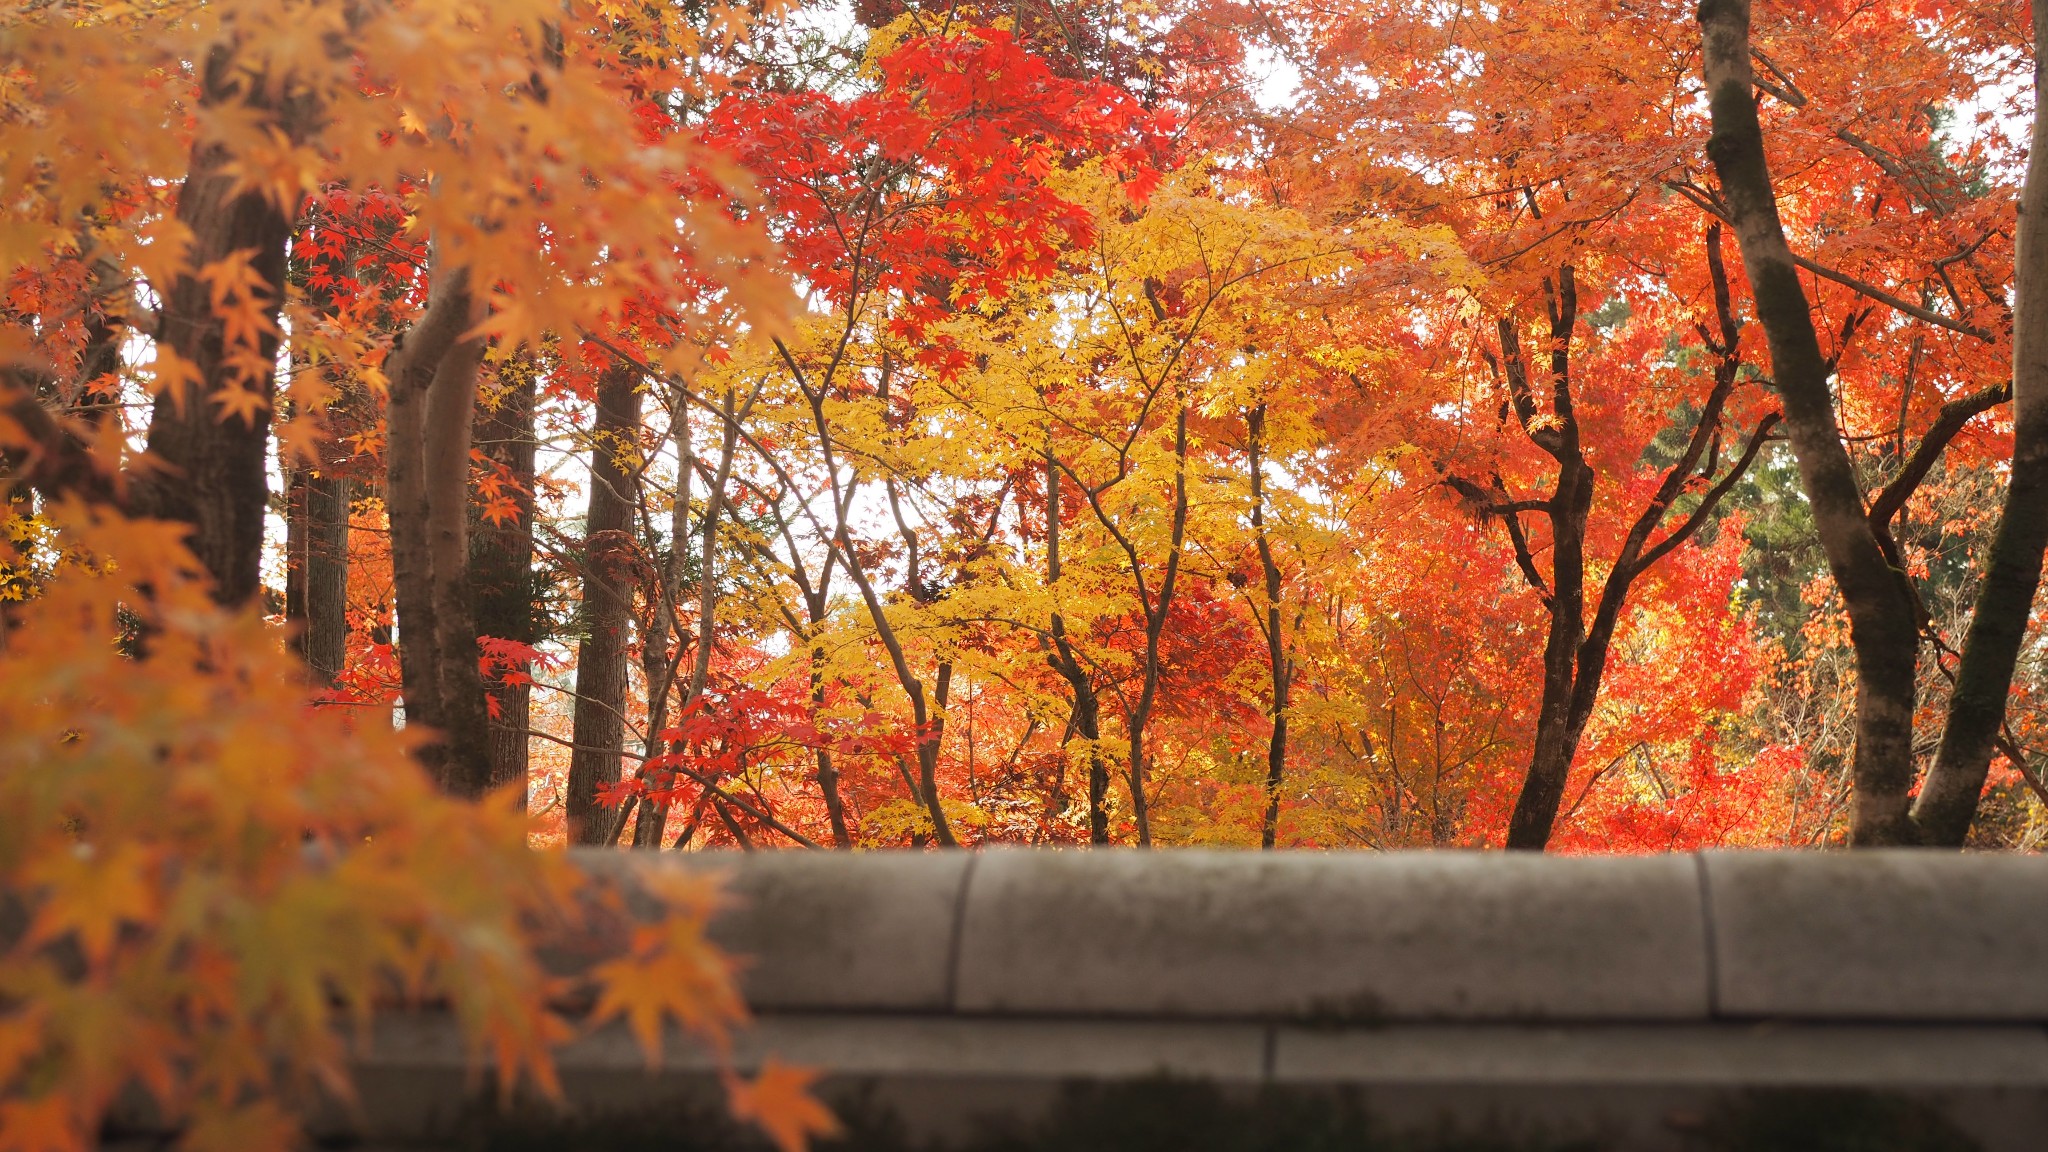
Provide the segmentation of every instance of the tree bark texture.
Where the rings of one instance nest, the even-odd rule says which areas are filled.
[[[397,596],[399,656],[407,722],[427,725],[436,732],[419,755],[444,790],[464,798],[481,798],[492,784],[487,708],[482,689],[468,569],[469,448],[484,340],[465,337],[482,318],[482,302],[471,292],[466,269],[447,269],[434,260],[428,305],[387,360],[386,498]]]
[[[1514,409],[1531,438],[1557,461],[1557,476],[1546,510],[1552,527],[1552,576],[1550,580],[1542,694],[1532,761],[1511,817],[1506,843],[1507,848],[1541,850],[1550,837],[1576,750],[1570,726],[1570,704],[1578,673],[1578,648],[1584,637],[1584,546],[1595,478],[1584,457],[1571,397],[1569,347],[1578,312],[1572,267],[1561,266],[1551,307],[1551,426],[1540,424],[1514,322],[1503,318],[1498,324],[1502,361]]]
[[[599,378],[591,448],[589,499],[586,521],[573,726],[573,745],[566,800],[568,839],[571,844],[596,844],[617,827],[613,813],[598,803],[598,787],[620,782],[627,686],[627,642],[635,550],[631,534],[640,406],[638,372],[614,365]]]
[[[1698,10],[1712,132],[1706,149],[1719,177],[1771,355],[1773,380],[1783,401],[1785,422],[1824,553],[1850,618],[1858,678],[1851,844],[1872,846],[1911,843],[1916,838],[1907,807],[1913,779],[1912,736],[1919,626],[1907,577],[1888,562],[1866,516],[1861,490],[1837,427],[1829,378],[1795,260],[1784,234],[1765,157],[1750,60],[1750,5],[1748,0],[1703,0]]]
[[[496,521],[473,513],[470,528],[470,576],[476,629],[479,635],[531,646],[538,639],[534,606],[538,590],[533,576],[534,540],[534,490],[537,444],[533,422],[538,380],[535,365],[526,357],[514,357],[498,369],[494,403],[479,406],[475,419],[474,444],[510,482],[514,516]],[[489,723],[492,787],[526,781],[528,773],[531,684],[518,677],[490,686],[499,714]]]
[[[349,522],[353,485],[345,478],[306,468],[293,469],[287,484],[287,582],[285,615],[289,624],[298,629],[297,644],[316,683],[330,687],[342,671],[346,659]]]
[[[179,192],[175,216],[190,233],[187,273],[177,278],[164,293],[158,338],[161,345],[197,371],[198,387],[169,387],[155,399],[147,446],[163,470],[140,478],[135,499],[138,512],[191,525],[188,544],[213,581],[213,598],[225,605],[244,605],[260,589],[260,560],[268,498],[265,464],[275,390],[275,360],[280,338],[278,326],[292,216],[258,191],[236,191],[235,158],[222,146],[202,140],[194,146],[190,170]],[[257,309],[267,323],[252,348],[229,348],[202,269],[243,253],[268,290]],[[204,106],[244,100],[226,49],[205,63],[201,100]],[[256,392],[265,406],[256,411],[225,411],[215,398],[242,391]]]
[[[2044,91],[2042,51],[2048,48],[2048,4],[2035,4],[2032,16],[2036,64],[2034,82],[2037,104],[2015,248],[2015,295],[2013,345],[2014,448],[2006,499],[1985,565],[1985,574],[1966,637],[1941,740],[1912,812],[1922,842],[1932,845],[1961,846],[1975,816],[1997,739],[2003,726],[2015,665],[2023,642],[2041,574],[2044,548],[2048,548],[2048,122],[2038,109]]]

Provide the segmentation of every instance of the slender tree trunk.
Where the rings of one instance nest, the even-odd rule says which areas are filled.
[[[478,408],[474,435],[476,446],[510,480],[513,515],[508,519],[472,515],[470,573],[475,602],[475,623],[479,635],[531,646],[537,639],[534,603],[538,591],[533,575],[536,460],[537,444],[534,425],[538,380],[536,365],[526,356],[515,356],[498,369],[496,403]],[[489,723],[493,788],[528,779],[531,684],[517,675],[490,687],[499,714]]]
[[[1537,405],[1513,321],[1503,318],[1497,325],[1511,402],[1528,436],[1557,462],[1556,484],[1545,508],[1552,527],[1552,574],[1549,590],[1543,688],[1531,764],[1511,818],[1506,841],[1507,848],[1541,850],[1550,836],[1574,756],[1576,740],[1570,724],[1570,707],[1576,682],[1578,649],[1584,638],[1585,534],[1596,478],[1584,458],[1571,390],[1570,343],[1576,325],[1577,303],[1574,272],[1569,264],[1559,267],[1554,290],[1546,278],[1549,296],[1552,398],[1547,422],[1535,419]]]
[[[815,751],[816,777],[825,805],[835,848],[852,848],[852,842],[846,819],[844,804],[840,791],[840,773],[828,748],[821,746]],[[813,721],[821,714],[826,703],[824,665],[827,655],[824,647],[813,647],[811,651],[810,678],[810,697]]]
[[[1071,690],[1075,733],[1087,742],[1088,815],[1090,843],[1099,846],[1110,843],[1107,810],[1109,772],[1100,747],[1100,701],[1093,682],[1082,665],[1068,635],[1063,614],[1054,611],[1049,624],[1053,650],[1048,658],[1054,670],[1066,680]],[[1061,472],[1052,456],[1046,458],[1047,583],[1056,585],[1062,576],[1060,545],[1062,525]]]
[[[942,847],[959,847],[936,790],[936,769],[943,743],[945,682],[950,676],[950,666],[942,663],[937,671],[936,692],[929,698],[922,680],[910,668],[908,657],[852,541],[847,519],[849,495],[841,490],[851,488],[857,480],[841,485],[835,440],[824,410],[825,390],[801,383],[810,407],[823,465],[832,480],[835,523],[832,544],[854,582],[910,708],[917,735],[918,776],[911,779],[910,792],[925,809],[933,827],[932,838]],[[912,552],[910,582],[914,595],[918,584],[914,537],[908,541]],[[794,360],[783,347],[783,355],[794,368]]]
[[[1168,556],[1156,598],[1146,608],[1146,638],[1140,695],[1128,718],[1129,753],[1128,774],[1139,847],[1150,847],[1152,842],[1146,786],[1147,772],[1145,734],[1156,702],[1162,673],[1160,648],[1174,601],[1188,514],[1187,471],[1188,449],[1188,404],[1183,394],[1176,417],[1175,468]],[[1142,585],[1139,589],[1141,604],[1144,600]]]
[[[1780,220],[1764,149],[1750,66],[1750,0],[1703,0],[1699,8],[1705,80],[1713,129],[1706,150],[1718,174],[1771,353],[1773,378],[1784,404],[1785,421],[1824,553],[1849,615],[1858,676],[1856,745],[1852,765],[1855,793],[1850,840],[1860,846],[1911,843],[1917,838],[1907,809],[1914,773],[1912,746],[1919,626],[1907,577],[1888,562],[1867,518],[1862,493],[1837,426],[1827,363],[1821,353],[1807,300]]]
[[[677,481],[669,509],[668,548],[658,569],[651,571],[643,586],[643,599],[649,608],[642,627],[642,673],[649,701],[643,767],[671,749],[661,734],[668,726],[669,699],[675,685],[683,651],[677,636],[677,610],[686,576],[687,543],[691,535],[689,517],[695,460],[689,426],[688,399],[678,395],[673,402],[671,438],[678,452]],[[662,845],[670,803],[644,799],[637,806],[632,845],[635,849],[658,850]],[[650,524],[644,534],[650,554],[655,552],[654,530]]]
[[[286,528],[284,616],[288,630],[292,631],[303,656],[306,651],[306,634],[308,623],[307,592],[308,512],[310,468],[302,466],[285,468],[285,505],[284,516]]]
[[[1267,805],[1261,829],[1261,848],[1271,850],[1276,844],[1286,759],[1289,699],[1292,673],[1285,642],[1281,604],[1282,578],[1266,527],[1263,469],[1266,404],[1262,402],[1247,413],[1247,456],[1252,501],[1251,516],[1257,550],[1261,563],[1266,603],[1264,624],[1271,690],[1270,714],[1272,727],[1268,742],[1266,782]]]
[[[2048,548],[2048,123],[2037,107],[2048,86],[2043,83],[2044,50],[2048,50],[2048,3],[2033,5],[2036,104],[2028,171],[2021,199],[2015,254],[2015,295],[2013,345],[2014,449],[2005,503],[1986,563],[1985,577],[1971,619],[1941,741],[1912,813],[1923,843],[1960,847],[1974,819],[1995,745],[2004,721],[2015,665],[2023,642],[2041,574],[2044,548]]]
[[[612,367],[599,379],[592,446],[576,679],[572,755],[566,799],[569,843],[596,844],[617,825],[598,800],[598,785],[615,785],[620,781],[627,685],[626,632],[630,617],[632,492],[640,402],[637,373],[625,367]]]
[[[189,547],[213,580],[213,597],[225,606],[247,604],[260,589],[260,560],[268,498],[265,462],[269,439],[287,246],[294,219],[257,189],[241,189],[234,156],[217,144],[196,144],[188,175],[179,192],[175,215],[190,237],[185,255],[190,269],[165,291],[158,335],[159,345],[197,373],[197,387],[178,384],[157,396],[148,433],[148,451],[167,468],[137,484],[136,510],[190,525]],[[244,259],[268,289],[251,307],[266,323],[252,348],[228,347],[209,284],[197,274],[206,267],[230,259]],[[203,64],[202,107],[243,102],[243,89],[263,90],[232,74],[231,56],[224,48]],[[252,393],[261,403],[253,407],[224,406],[219,400],[241,393]]]

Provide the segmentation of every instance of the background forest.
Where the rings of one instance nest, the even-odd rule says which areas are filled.
[[[538,284],[552,255],[512,224],[421,209],[432,181],[518,181],[477,147],[452,174],[425,163],[315,181],[276,223],[283,297],[266,295],[264,260],[201,274],[206,303],[249,311],[244,390],[187,407],[178,391],[235,353],[179,344],[176,293],[145,273],[165,242],[87,247],[9,280],[7,306],[54,364],[40,399],[157,454],[241,452],[242,489],[262,453],[262,506],[213,512],[203,485],[166,484],[158,512],[264,534],[261,569],[220,578],[223,600],[255,599],[296,638],[330,708],[401,715],[449,734],[446,771],[524,789],[540,840],[670,847],[1117,843],[1391,847],[1519,842],[1588,852],[1840,841],[1849,832],[1857,683],[1847,615],[1803,493],[1723,190],[1708,160],[1698,31],[1685,4],[1256,6],[1207,1],[933,6],[877,1],[781,10],[667,61],[622,16],[590,59],[627,93],[613,123],[586,122],[559,100],[526,133],[634,133],[590,148],[689,148],[695,173],[668,180],[696,229],[746,238],[714,259],[642,261],[581,302],[573,326],[471,270],[472,427],[448,429],[426,331],[448,293],[435,244],[489,246],[497,280]],[[1830,382],[1839,437],[1919,621],[1914,758],[1932,757],[2009,467],[2013,236],[2034,60],[2023,5],[1776,4],[1759,13],[1753,57],[1770,166]],[[2038,644],[2025,645],[1973,843],[2034,847],[2042,835]],[[26,600],[62,551],[25,490],[8,511],[8,597]],[[148,197],[98,207],[108,233],[150,218]],[[663,208],[602,204],[611,228],[635,211],[659,228]],[[435,670],[476,652],[482,684]],[[424,160],[450,136],[417,126]]]

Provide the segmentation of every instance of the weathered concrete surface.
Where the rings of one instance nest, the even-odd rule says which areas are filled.
[[[1021,1014],[1306,1019],[1333,1023],[1405,1020],[1705,1020],[1708,1014],[1705,938],[1695,864],[1680,856],[1600,859],[1468,853],[1336,854],[1176,851],[1046,852],[988,851],[978,866],[965,903],[956,1007],[963,1012]]]
[[[1988,1152],[2037,1152],[2048,1144],[2048,859],[1910,853],[1756,854],[1586,859],[1446,853],[1007,852],[584,857],[625,882],[642,867],[725,868],[740,907],[716,927],[721,943],[752,958],[744,988],[760,1017],[732,1054],[740,1070],[772,1055],[825,1070],[824,1096],[894,1111],[913,1137],[958,1138],[993,1114],[1026,1121],[1053,1108],[1064,1086],[1192,1078],[1249,1098],[1263,1089],[1352,1094],[1397,1128],[1457,1123],[1603,1136],[1616,1151],[1685,1152],[1704,1117],[1751,1092],[1866,1092],[1940,1111]],[[363,1109],[328,1133],[433,1147],[476,1097],[453,1026],[441,1017],[386,1019],[360,1067]],[[565,1088],[584,1116],[678,1102],[719,1106],[718,1067],[700,1047],[678,1040],[657,1072],[616,1027],[573,1044],[560,1058]]]
[[[1891,850],[1848,853],[1704,853],[1713,934],[1717,1011],[1728,1016],[1925,1021],[2048,1021],[2048,980],[2042,977],[2048,954],[2048,859],[2029,856]]]
[[[950,1009],[958,914],[973,857],[969,854],[761,852],[636,854],[588,853],[580,858],[627,878],[640,867],[679,867],[721,875],[732,905],[712,922],[711,939],[741,961],[741,990],[756,1011],[901,1011],[944,1012]]]

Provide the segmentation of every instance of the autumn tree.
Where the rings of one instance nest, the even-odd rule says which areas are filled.
[[[2039,430],[2028,422],[2034,401],[2016,403],[2014,454],[2004,513],[1985,562],[1986,578],[1958,662],[1944,735],[1916,799],[1913,736],[1918,687],[1915,675],[1927,615],[1891,532],[1891,521],[1963,424],[1978,413],[2040,384],[2024,353],[2030,270],[2023,228],[2014,244],[2016,312],[2005,318],[2002,283],[1975,263],[1984,239],[1916,271],[1922,282],[1938,279],[1949,286],[1948,313],[1915,304],[1879,286],[1794,255],[1788,242],[1768,164],[1751,59],[1755,55],[1780,84],[1762,83],[1794,111],[1807,107],[1813,77],[1801,84],[1752,42],[1748,3],[1702,4],[1699,19],[1713,131],[1707,150],[1720,180],[1720,210],[1735,226],[1761,324],[1770,339],[1773,380],[1786,401],[1787,423],[1819,537],[1849,617],[1857,664],[1854,843],[1958,845],[1969,829],[2000,732],[2015,663],[2029,618],[2048,531],[2048,513],[2040,507]],[[1870,500],[1849,458],[1829,382],[1835,367],[1822,352],[1801,270],[1811,270],[1920,321],[1989,345],[2013,339],[2013,378],[1948,402],[1889,484]],[[1897,214],[1915,222],[1955,215],[1959,193],[1925,159],[1899,164],[1894,154],[1839,127],[1835,136],[1912,189]],[[1978,273],[1974,296],[1957,293],[1949,268]],[[2037,195],[2039,182],[2030,168],[2026,195]],[[1793,26],[1786,37],[1798,46],[1803,29]]]

